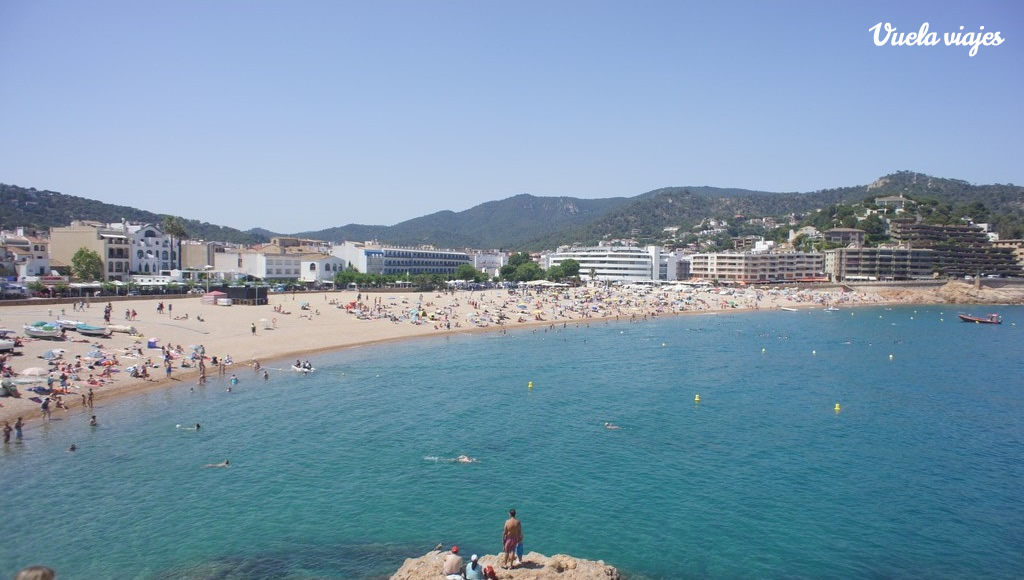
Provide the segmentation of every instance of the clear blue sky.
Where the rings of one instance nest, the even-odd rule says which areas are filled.
[[[0,182],[44,189],[246,229],[259,226],[286,234],[353,223],[388,225],[444,209],[456,211],[521,193],[588,198],[631,196],[663,186],[704,185],[783,191],[806,191],[865,183],[902,168],[977,183],[1023,183],[1024,2],[618,1],[585,0],[447,1],[269,1],[0,0]],[[869,27],[889,21],[901,32],[917,31],[925,21],[936,32],[1000,31],[1004,44],[984,47],[972,58],[967,47],[876,47]]]

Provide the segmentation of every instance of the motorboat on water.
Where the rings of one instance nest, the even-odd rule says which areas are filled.
[[[971,315],[962,313],[957,316],[964,322],[971,322],[981,324],[1000,324],[1003,322],[1000,315],[993,313],[983,317],[978,317]]]

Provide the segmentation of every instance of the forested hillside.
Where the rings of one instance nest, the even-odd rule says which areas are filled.
[[[585,199],[566,197],[539,197],[526,194],[480,204],[462,212],[442,211],[389,226],[351,224],[323,230],[290,234],[334,242],[375,240],[396,245],[430,244],[438,247],[519,250],[543,250],[569,244],[593,244],[603,239],[627,238],[660,239],[666,226],[688,230],[708,217],[736,224],[752,218],[828,213],[839,214],[828,209],[845,204],[858,204],[878,197],[902,195],[916,200],[931,223],[957,223],[965,219],[992,224],[1002,238],[1020,238],[1024,232],[1024,187],[1013,185],[973,185],[961,180],[940,178],[904,171],[883,177],[870,184],[802,193],[780,193],[700,186],[663,188],[632,197]],[[129,207],[118,206],[63,194],[0,184],[0,226],[7,228],[23,225],[46,227],[67,225],[72,219],[89,219],[114,223],[123,219],[162,223],[165,216]],[[246,232],[185,218],[180,219],[190,238],[246,243],[265,242],[276,233],[258,228]]]
[[[22,226],[29,226],[42,229],[58,226],[68,226],[72,220],[93,220],[106,223],[116,223],[122,220],[161,224],[166,216],[127,206],[120,206],[51,191],[0,184],[0,227],[7,229]],[[239,243],[256,243],[268,241],[268,237],[196,220],[179,217],[190,238],[224,241]]]

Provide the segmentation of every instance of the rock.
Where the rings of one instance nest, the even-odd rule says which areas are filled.
[[[530,552],[524,555],[523,563],[512,570],[504,570],[499,567],[500,555],[484,555],[480,557],[480,562],[483,567],[492,566],[500,580],[621,580],[621,575],[614,567],[607,565],[602,561],[589,561],[562,554],[557,554],[549,557],[535,552]],[[434,550],[421,557],[407,559],[399,570],[391,576],[389,580],[442,580],[441,568],[448,551]],[[464,561],[468,564],[468,554],[463,554]]]

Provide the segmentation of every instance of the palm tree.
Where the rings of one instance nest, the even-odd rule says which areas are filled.
[[[172,267],[176,269],[180,269],[181,260],[180,253],[180,241],[189,237],[189,235],[180,218],[169,215],[164,217],[162,228],[165,234],[171,236],[171,249],[173,257],[172,262]]]

